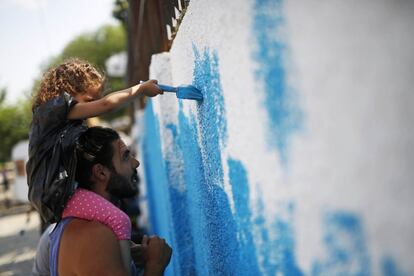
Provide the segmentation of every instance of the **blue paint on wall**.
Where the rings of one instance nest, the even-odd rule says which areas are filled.
[[[261,191],[257,190],[258,197],[255,203],[256,207],[256,213],[253,226],[258,234],[256,243],[257,247],[258,255],[262,256],[260,264],[264,275],[288,275],[301,276],[303,273],[297,263],[295,253],[295,239],[293,223],[294,209],[294,204],[289,202],[280,206],[280,212],[285,214],[275,217],[268,228],[266,220],[263,215],[265,212]]]
[[[227,126],[225,114],[224,101],[219,72],[218,56],[215,50],[211,54],[207,47],[201,54],[193,44],[193,51],[195,56],[193,77],[193,85],[201,90],[204,95],[203,103],[197,106],[198,121],[200,126],[201,148],[204,161],[203,166],[205,170],[206,177],[211,184],[222,185],[223,181],[223,176],[221,154],[221,150],[224,146],[227,140]]]
[[[171,235],[171,214],[169,206],[170,199],[168,191],[168,181],[162,153],[161,145],[160,128],[158,120],[153,112],[151,99],[149,100],[144,114],[145,128],[142,147],[143,147],[144,168],[147,187],[147,193],[149,205],[149,218],[151,225],[151,229],[154,234],[161,236],[167,240],[167,242],[171,244],[172,240]],[[173,256],[171,263],[165,271],[165,275],[172,275],[172,267],[175,267],[176,258]]]
[[[204,164],[207,160],[203,160],[200,147],[197,141],[197,134],[196,121],[192,115],[188,120],[180,108],[179,117],[179,127],[183,135],[180,135],[180,144],[183,152],[184,168],[184,178],[189,196],[188,200],[191,222],[191,228],[194,238],[194,246],[197,268],[197,272],[201,275],[234,275],[236,269],[238,246],[236,236],[237,235],[235,223],[231,213],[227,196],[219,184],[213,183],[213,179],[206,173]],[[220,172],[222,168],[217,168]]]
[[[240,161],[232,159],[228,159],[229,175],[229,181],[232,187],[235,209],[235,219],[237,223],[238,239],[240,248],[239,249],[238,275],[259,275],[260,272],[256,254],[256,247],[253,235],[253,230],[252,223],[253,217],[249,205],[250,197],[249,186],[246,169]]]
[[[401,270],[401,268],[399,268],[396,262],[393,257],[387,256],[383,258],[381,262],[381,271],[383,276],[408,276],[409,274]]]
[[[233,159],[226,160],[229,171],[229,182],[232,188],[232,195],[224,191],[224,178],[222,152],[227,142],[227,126],[224,101],[219,72],[219,59],[216,51],[211,51],[207,48],[202,51],[193,46],[195,59],[193,84],[202,90],[204,101],[197,104],[196,113],[184,114],[184,101],[179,99],[178,123],[161,126],[153,111],[151,100],[147,105],[145,113],[145,131],[143,139],[144,166],[147,185],[152,232],[166,238],[174,250],[172,261],[165,275],[304,275],[297,263],[295,251],[294,202],[288,202],[279,216],[266,220],[262,196],[258,193],[254,215],[250,207],[250,185],[248,181],[248,172],[240,161]],[[272,12],[265,13],[264,8],[275,4],[280,10],[281,1],[258,1],[261,5],[254,14],[263,14],[263,18],[257,20],[259,48],[256,58],[262,64],[256,75],[266,84],[266,107],[271,123],[272,143],[278,148],[283,162],[287,161],[289,139],[301,123],[301,114],[285,81],[285,72],[282,63],[283,44],[266,34],[260,34],[263,24],[268,30],[277,28],[283,21],[282,17],[272,17]],[[348,212],[328,212],[323,221],[325,254],[314,261],[309,275],[370,275],[371,267],[362,224],[358,216]],[[392,257],[382,259],[380,271],[385,275],[394,276],[409,275],[400,268]],[[166,156],[162,153],[160,128],[172,137],[172,143],[165,148]],[[233,195],[234,205],[233,211],[228,197]],[[269,64],[272,59],[276,64]]]
[[[150,206],[150,216],[152,231],[158,234],[169,235],[169,233],[164,230],[169,229],[170,223],[168,205],[161,203],[164,202],[169,202],[168,194],[167,190],[168,182],[162,154],[159,122],[152,109],[152,102],[148,100],[148,102],[144,116],[145,124],[145,131],[143,139],[143,157],[145,161],[144,164],[145,175],[147,183],[151,183],[147,187]]]
[[[181,135],[178,137],[183,159],[183,168],[184,180],[188,196],[187,198],[189,215],[191,226],[191,232],[194,238],[193,240],[193,244],[195,260],[195,266],[198,274],[203,275],[209,275],[209,267],[208,263],[209,257],[208,250],[204,250],[208,245],[208,236],[204,235],[203,232],[207,224],[204,214],[204,206],[202,201],[202,197],[200,189],[201,185],[204,185],[204,181],[201,154],[199,146],[197,142],[197,132],[196,125],[193,118],[187,119],[182,110],[182,103],[180,103],[180,108],[178,116],[179,127]],[[187,233],[181,233],[184,235]]]
[[[326,249],[326,258],[314,262],[312,270],[312,275],[356,275],[361,276],[370,275],[370,260],[365,243],[365,240],[363,228],[359,218],[355,215],[347,212],[338,211],[336,212],[331,212],[326,214],[324,220],[325,235],[324,236],[324,242]]]
[[[174,143],[166,147],[166,168],[168,177],[170,201],[173,231],[174,257],[178,264],[174,266],[174,275],[195,275],[195,261],[193,243],[193,239],[190,227],[190,223],[187,200],[187,192],[184,186],[181,167],[182,163],[181,149],[179,148],[178,133],[177,126],[173,124],[167,124],[165,127],[165,131],[169,131]]]
[[[167,158],[163,164],[161,148],[159,141],[160,137],[158,121],[154,116],[151,103],[146,107],[145,122],[147,127],[144,139],[144,152],[151,211],[151,220],[157,233],[172,231],[172,247],[177,251],[173,258],[174,272],[178,275],[189,275],[193,274],[208,275],[235,275],[239,266],[239,246],[237,238],[237,226],[230,208],[229,199],[223,189],[223,171],[221,159],[221,149],[225,142],[226,132],[225,112],[218,69],[218,60],[216,52],[212,54],[206,49],[201,56],[196,49],[194,77],[197,87],[203,88],[204,100],[197,108],[198,115],[196,120],[194,115],[185,116],[183,110],[183,101],[179,101],[178,127],[172,124],[166,125],[164,130],[169,132],[173,138],[173,146],[167,147]],[[173,151],[182,158],[182,163],[176,163],[169,151]],[[191,239],[191,247],[187,252],[186,247]],[[179,245],[183,238],[186,245]],[[166,205],[162,213],[160,206]],[[170,223],[168,216],[172,218]]]
[[[206,49],[201,53],[194,47],[195,61],[194,84],[202,89],[205,102],[197,104],[197,114],[184,115],[184,101],[179,100],[178,124],[160,125],[149,100],[145,113],[145,131],[143,139],[143,151],[145,175],[147,184],[152,232],[167,239],[174,250],[173,259],[165,275],[304,275],[297,263],[295,251],[294,210],[294,202],[288,202],[280,207],[280,215],[267,221],[264,216],[265,211],[262,196],[258,191],[255,204],[256,213],[252,213],[250,205],[250,187],[247,170],[239,160],[231,159],[226,160],[229,171],[229,182],[232,188],[234,207],[232,211],[227,193],[223,189],[224,176],[221,152],[226,143],[227,131],[224,100],[220,83],[218,58],[216,52]],[[326,256],[315,260],[310,275],[370,275],[370,260],[366,248],[362,224],[357,215],[343,211],[327,213],[323,221]],[[383,259],[381,269],[382,275],[408,275],[400,269],[391,257]],[[160,128],[172,138],[172,143],[166,146],[164,155],[161,146]]]
[[[170,187],[170,192],[172,211],[173,228],[173,232],[174,242],[172,243],[174,247],[174,257],[178,264],[174,266],[174,271],[175,275],[195,275],[196,270],[194,265],[195,261],[193,243],[193,238],[191,233],[189,221],[188,212],[186,201],[186,194],[177,190],[177,189]]]
[[[194,69],[194,79],[193,84],[204,93],[204,101],[197,106],[198,123],[192,114],[189,119],[184,115],[180,104],[179,127],[182,140],[181,145],[184,163],[184,177],[188,192],[195,201],[188,201],[195,206],[190,206],[192,222],[192,229],[195,237],[194,242],[195,254],[201,274],[207,273],[213,275],[232,275],[236,272],[239,248],[237,240],[237,231],[236,224],[232,215],[227,195],[223,189],[223,171],[221,157],[221,150],[227,135],[224,105],[218,67],[218,57],[214,51],[211,55],[207,48],[202,54],[194,47],[195,62]],[[201,132],[197,133],[197,124]]]
[[[264,204],[260,192],[258,192],[259,195],[255,204],[256,206],[256,211],[257,215],[254,218],[254,226],[259,235],[256,239],[257,249],[258,255],[263,256],[268,256],[261,259],[260,264],[264,271],[264,275],[276,275],[276,268],[277,264],[275,263],[275,259],[269,258],[270,253],[273,249],[271,245],[268,231],[266,227],[266,221],[264,217]]]
[[[192,114],[185,116],[183,110],[183,101],[179,101],[178,127],[170,124],[166,126],[173,138],[172,150],[182,157],[182,177],[185,191],[170,188],[171,208],[173,213],[175,206],[179,209],[186,208],[188,214],[186,219],[188,227],[181,229],[180,235],[192,237],[194,259],[193,263],[197,274],[204,275],[253,275],[258,273],[257,258],[255,254],[253,239],[251,232],[248,228],[251,214],[248,205],[248,188],[247,177],[241,163],[229,161],[232,167],[231,176],[234,180],[240,183],[235,218],[232,213],[227,195],[223,189],[223,171],[221,157],[221,151],[226,142],[227,130],[224,105],[218,69],[218,59],[217,54],[205,49],[201,55],[195,47],[194,85],[201,89],[204,95],[204,102],[197,107],[197,118]],[[167,160],[167,171],[173,171],[169,177],[170,186],[180,187],[180,177],[177,173],[179,169]],[[173,214],[173,223],[186,223],[177,218]],[[184,250],[177,243],[179,254]],[[176,236],[176,243],[180,241]],[[180,260],[179,265],[183,265]]]
[[[294,231],[292,222],[293,218],[293,203],[289,203],[286,207],[287,217],[285,218],[281,216],[277,217],[273,223],[272,228],[276,234],[276,238],[271,241],[272,246],[272,250],[270,256],[275,258],[276,269],[276,273],[280,273],[281,275],[285,275],[300,276],[304,274],[301,271],[296,262],[295,249],[295,242]]]
[[[278,149],[282,164],[286,164],[288,157],[289,141],[294,133],[301,128],[303,115],[298,103],[298,98],[294,90],[288,86],[287,82],[286,63],[286,57],[287,47],[283,39],[277,35],[284,23],[283,12],[283,1],[279,0],[255,0],[253,6],[253,27],[252,32],[256,38],[257,48],[253,55],[254,60],[258,63],[258,67],[255,73],[257,80],[263,83],[265,96],[263,103],[267,112],[269,123],[269,145]]]
[[[166,147],[166,160],[162,160],[159,123],[153,112],[151,102],[147,105],[145,117],[146,129],[144,140],[144,149],[146,177],[148,186],[151,212],[151,221],[157,234],[168,234],[174,250],[173,265],[175,275],[258,275],[264,270],[268,276],[278,272],[288,275],[302,275],[295,264],[293,236],[290,221],[278,220],[272,225],[278,233],[277,238],[271,237],[263,222],[259,229],[265,244],[264,249],[256,249],[256,242],[253,236],[254,219],[250,210],[249,201],[250,194],[246,170],[241,162],[233,159],[226,160],[229,170],[229,179],[232,186],[234,202],[234,215],[231,210],[228,196],[223,188],[224,175],[221,152],[227,141],[227,128],[224,99],[220,82],[218,57],[216,52],[205,49],[201,52],[193,46],[195,60],[193,84],[200,89],[204,95],[204,101],[197,104],[197,115],[190,113],[187,117],[183,111],[184,101],[179,99],[178,125],[171,124],[165,125],[163,131],[168,132],[174,141]],[[261,254],[263,260],[260,266],[257,254]],[[176,160],[182,158],[182,163]],[[273,259],[266,256],[274,256]]]

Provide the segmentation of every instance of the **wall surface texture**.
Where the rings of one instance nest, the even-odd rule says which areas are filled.
[[[141,150],[143,175],[146,185],[151,231],[166,238],[173,248],[173,257],[167,275],[414,275],[414,107],[414,37],[414,1],[356,0],[347,1],[209,0],[191,0],[170,52],[152,56],[151,76],[168,85],[192,84],[202,91],[205,101],[179,100],[171,93],[150,100],[143,117],[145,126],[141,139]]]

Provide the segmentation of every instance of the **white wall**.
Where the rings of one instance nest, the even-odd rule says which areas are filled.
[[[220,86],[223,94],[225,111],[221,118],[227,125],[227,138],[220,146],[224,175],[223,187],[229,199],[232,210],[236,214],[233,189],[237,183],[229,183],[227,158],[237,159],[243,164],[248,174],[250,209],[252,213],[249,227],[254,234],[257,260],[262,273],[289,272],[275,267],[282,261],[276,257],[278,249],[262,249],[265,245],[261,231],[266,230],[272,245],[278,247],[279,234],[274,222],[280,219],[292,228],[290,232],[294,256],[294,263],[304,274],[327,275],[345,274],[376,275],[403,272],[414,274],[414,205],[413,201],[414,157],[414,94],[412,90],[414,71],[414,1],[283,1],[200,1],[192,0],[169,54],[153,57],[150,76],[175,85],[196,83],[197,53],[211,57],[217,54]],[[163,127],[168,123],[178,124],[179,101],[172,95],[164,95],[153,100],[155,112],[159,121],[164,158],[169,158],[164,150],[173,143]],[[195,115],[201,136],[203,126],[200,120],[202,110],[194,101],[182,101],[182,108],[187,117]],[[281,101],[288,114],[279,124],[272,112],[270,100]],[[342,262],[329,255],[342,247],[351,260]],[[282,79],[284,96],[280,97],[278,88],[273,86],[275,79]],[[257,225],[254,219],[263,216],[265,221],[264,225]],[[283,75],[271,75],[273,69],[283,69]],[[199,87],[208,98],[210,87]],[[257,203],[262,199],[265,210],[259,210]],[[324,240],[327,236],[334,240],[334,245]],[[274,144],[280,139],[284,144],[279,147]]]

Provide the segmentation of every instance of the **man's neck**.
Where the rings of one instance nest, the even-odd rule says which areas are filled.
[[[103,197],[109,201],[111,201],[111,196],[106,190],[104,185],[99,185],[95,184],[94,186],[93,184],[91,191],[94,192],[99,195]]]
[[[99,195],[103,197],[107,200],[114,204],[115,206],[119,206],[120,202],[120,199],[114,196],[113,196],[109,193],[106,190],[103,186],[104,185],[93,185],[91,191],[94,192]]]

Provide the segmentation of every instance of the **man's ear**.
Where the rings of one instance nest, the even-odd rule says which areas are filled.
[[[104,165],[98,163],[98,164],[93,165],[92,170],[92,180],[99,181],[105,181],[109,179],[110,177],[110,172],[106,166],[102,166]]]

